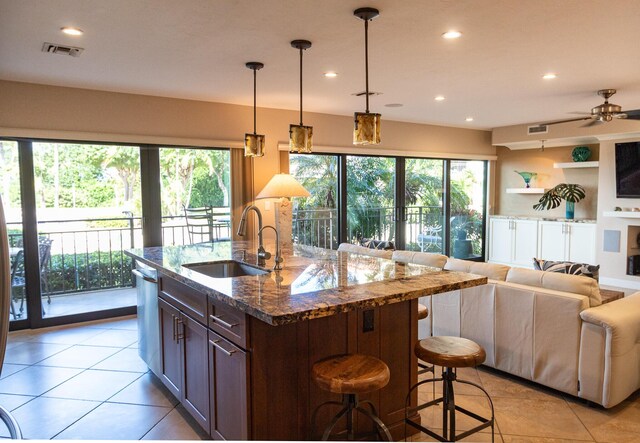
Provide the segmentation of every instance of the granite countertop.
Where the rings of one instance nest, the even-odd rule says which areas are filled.
[[[553,217],[533,216],[525,216],[503,215],[490,215],[489,217],[493,218],[504,219],[520,219],[525,220],[548,221],[555,221],[571,223],[591,223],[595,224],[597,221],[593,219],[570,219]]]
[[[126,254],[193,288],[241,310],[269,324],[278,325],[338,314],[360,308],[374,307],[458,289],[486,284],[487,277],[458,272],[446,271],[415,264],[406,264],[384,259],[297,245],[291,249],[283,251],[284,262],[282,271],[272,271],[265,275],[224,278],[212,278],[181,265],[191,263],[201,263],[234,259],[239,261],[245,250],[247,263],[256,264],[255,246],[248,242],[228,242],[183,246],[154,247],[128,250]],[[265,244],[267,251],[275,251],[273,245]],[[269,269],[273,267],[273,258],[266,262]]]

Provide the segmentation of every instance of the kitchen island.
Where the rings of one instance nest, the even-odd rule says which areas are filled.
[[[417,378],[417,363],[412,351],[417,338],[417,298],[483,284],[487,278],[464,273],[443,271],[427,267],[354,254],[297,246],[284,252],[284,270],[265,273],[253,266],[243,265],[245,270],[261,274],[230,277],[214,277],[197,271],[208,268],[187,265],[196,263],[241,262],[256,265],[255,246],[247,242],[221,242],[191,246],[136,249],[126,252],[137,260],[159,271],[159,332],[162,360],[158,376],[206,431],[215,439],[304,440],[315,437],[310,425],[312,413],[319,404],[327,400],[340,401],[339,396],[320,390],[310,379],[310,370],[314,362],[331,355],[357,352],[381,358],[390,368],[391,380],[385,388],[368,396],[396,439],[403,438],[404,397]],[[337,410],[327,406],[318,416],[319,427],[323,427]],[[370,424],[363,421],[361,428]]]

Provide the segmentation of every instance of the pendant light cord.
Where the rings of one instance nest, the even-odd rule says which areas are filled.
[[[256,69],[253,69],[254,79],[254,107],[253,111],[254,117],[254,135],[257,134],[256,125],[256,97],[257,93],[256,82]]]
[[[303,49],[301,46],[299,50],[300,52],[300,126],[303,126]]]
[[[366,113],[369,113],[369,90],[368,67],[368,24],[369,20],[365,19],[365,67],[366,89],[365,93],[366,97]]]

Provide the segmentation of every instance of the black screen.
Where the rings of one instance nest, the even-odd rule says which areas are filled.
[[[616,172],[616,193],[618,198],[640,198],[640,142],[632,142],[628,143],[617,143],[615,146],[616,150],[615,154]]]

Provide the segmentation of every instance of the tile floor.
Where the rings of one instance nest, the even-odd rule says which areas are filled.
[[[0,379],[0,404],[11,410],[21,426],[25,437],[31,439],[110,439],[199,440],[207,437],[146,367],[137,356],[137,327],[135,317],[85,323],[77,325],[11,333]],[[588,406],[578,399],[488,368],[460,370],[459,376],[482,385],[492,396],[496,412],[496,442],[513,443],[546,443],[601,442],[623,443],[640,442],[640,391],[617,407],[607,410],[597,406]],[[468,386],[462,386],[455,392],[459,404],[481,414],[488,414],[488,403],[481,393]],[[433,410],[422,411],[423,422],[436,428],[441,427],[441,412]],[[463,441],[491,441],[491,433],[483,432],[469,437]],[[432,388],[427,383],[419,393],[421,401],[432,398]],[[462,431],[474,425],[472,420],[460,417],[457,427]],[[431,441],[425,435],[416,435],[411,441]],[[4,429],[0,436],[7,435]]]
[[[83,323],[79,325],[13,332],[9,336],[5,362],[0,378],[0,404],[12,411],[26,439],[80,439],[103,440],[111,439],[198,440],[208,438],[148,369],[137,354],[137,325],[135,317],[122,317],[117,319]],[[8,432],[0,422],[0,437],[8,437]]]

